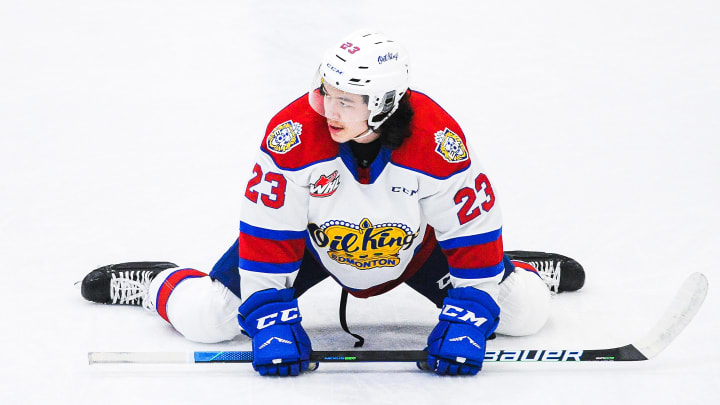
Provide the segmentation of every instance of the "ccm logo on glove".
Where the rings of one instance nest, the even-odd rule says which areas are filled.
[[[284,323],[299,317],[299,311],[298,307],[294,307],[279,312],[273,313],[257,319],[257,329],[260,330],[273,325],[276,323],[276,318],[280,315],[280,321]]]
[[[458,320],[474,324],[476,326],[480,326],[488,320],[483,317],[476,317],[475,313],[471,311],[463,309],[463,308],[447,304],[444,304],[441,314],[449,317],[458,318]]]

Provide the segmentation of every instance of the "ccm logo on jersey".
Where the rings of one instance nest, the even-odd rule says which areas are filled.
[[[295,319],[299,317],[299,311],[298,307],[294,307],[279,312],[273,313],[257,319],[257,329],[260,330],[275,324],[279,315],[281,322],[287,322],[291,320]]]
[[[449,129],[447,127],[442,131],[435,132],[435,141],[437,144],[435,151],[447,161],[451,163],[458,163],[467,160],[469,156],[466,148],[461,138]]]
[[[401,192],[411,196],[417,193],[417,190],[410,190],[400,186],[393,186],[391,189],[392,192]]]
[[[300,138],[302,131],[302,125],[291,120],[289,120],[276,126],[268,136],[266,143],[268,149],[277,153],[283,154],[288,152],[293,148],[301,143]]]
[[[457,318],[461,321],[471,323],[479,327],[488,320],[483,317],[476,317],[475,313],[453,305],[446,304],[443,308],[442,314],[447,316]]]
[[[327,197],[331,195],[339,188],[340,182],[338,171],[336,170],[328,176],[321,174],[319,179],[310,185],[310,195],[313,197]]]

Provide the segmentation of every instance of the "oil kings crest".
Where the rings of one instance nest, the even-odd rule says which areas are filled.
[[[328,221],[319,226],[310,226],[310,233],[315,243],[320,247],[328,247],[327,253],[330,258],[338,263],[352,266],[360,270],[365,270],[380,267],[396,267],[400,262],[399,251],[410,247],[419,233],[412,231],[410,227],[401,223],[386,223],[375,225],[366,217],[358,224],[337,220]]]

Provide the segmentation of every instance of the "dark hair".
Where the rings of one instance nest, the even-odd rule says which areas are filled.
[[[402,144],[411,134],[410,125],[414,112],[409,102],[410,90],[408,89],[400,100],[397,110],[380,126],[376,132],[379,132],[382,144],[393,150],[399,148]]]

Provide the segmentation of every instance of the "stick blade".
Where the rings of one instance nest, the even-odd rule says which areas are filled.
[[[665,349],[684,329],[691,321],[702,305],[707,294],[708,288],[708,280],[704,274],[697,272],[687,277],[667,310],[662,317],[648,333],[642,338],[632,345],[649,359],[655,356]]]

